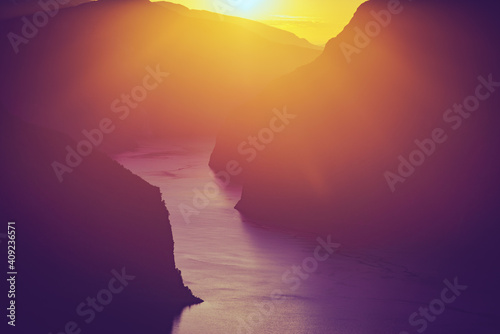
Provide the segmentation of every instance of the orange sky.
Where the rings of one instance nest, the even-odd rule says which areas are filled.
[[[301,37],[308,39],[311,43],[322,45],[341,31],[344,26],[348,23],[357,8],[365,0],[304,0],[300,1],[280,0],[179,0],[170,2],[178,3],[193,9],[198,9],[221,12],[228,15],[239,16],[260,21],[279,28],[290,31]]]

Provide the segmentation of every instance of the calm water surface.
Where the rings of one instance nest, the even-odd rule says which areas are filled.
[[[408,323],[408,316],[437,296],[428,292],[440,293],[442,287],[439,283],[427,283],[393,260],[398,257],[389,251],[340,248],[309,274],[304,273],[301,277],[290,272],[293,266],[301,265],[305,259],[313,256],[318,236],[326,239],[327,235],[298,235],[294,232],[265,228],[243,220],[233,208],[239,198],[239,189],[222,189],[198,215],[192,215],[188,224],[178,208],[183,204],[193,207],[194,189],[200,189],[214,181],[207,164],[214,140],[143,142],[138,149],[115,157],[119,162],[152,184],[160,188],[170,213],[175,243],[176,266],[181,270],[185,282],[204,303],[186,309],[174,325],[174,334],[266,333],[361,334],[371,333],[398,334],[402,331],[416,332]],[[271,294],[277,290],[283,295],[281,303],[274,303]],[[445,320],[432,327],[438,332],[449,327]],[[436,284],[435,288],[429,290],[429,284]]]

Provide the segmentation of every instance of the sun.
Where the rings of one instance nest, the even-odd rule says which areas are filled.
[[[255,12],[258,12],[258,8],[262,5],[263,0],[237,0],[242,3],[241,4],[239,7],[240,10],[244,13],[246,13],[250,15]]]
[[[265,2],[264,0],[214,0],[213,3],[214,11],[218,13],[227,15],[243,17],[248,18],[257,18],[261,12],[262,13]]]

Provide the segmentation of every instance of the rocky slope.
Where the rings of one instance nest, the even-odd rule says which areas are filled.
[[[500,162],[495,153],[499,145],[498,122],[500,69],[498,65],[499,49],[495,41],[499,27],[495,17],[498,13],[495,5],[483,0],[475,3],[439,1],[383,1],[372,0],[361,5],[350,23],[340,35],[330,41],[321,57],[312,63],[276,81],[256,98],[233,113],[220,133],[210,163],[215,171],[225,170],[228,161],[237,160],[244,171],[232,181],[243,182],[243,194],[237,208],[247,216],[290,227],[302,229],[324,230],[369,237],[397,230],[403,236],[428,235],[437,236],[462,227],[465,234],[481,221],[484,227],[499,216],[494,202],[498,199],[500,184],[497,172]],[[286,120],[276,122],[276,108]]]
[[[495,264],[498,258],[499,231],[500,159],[498,155],[500,114],[500,50],[496,41],[499,30],[496,6],[488,2],[426,1],[402,1],[388,24],[387,14],[379,31],[373,23],[388,10],[388,2],[371,0],[361,6],[350,23],[339,36],[331,40],[318,60],[276,81],[256,98],[233,113],[220,133],[210,163],[215,172],[226,171],[233,182],[243,183],[242,197],[236,207],[246,218],[262,224],[330,235],[344,246],[376,254],[380,250],[397,255],[404,270],[426,285],[429,280],[454,277],[470,286],[464,308],[448,319],[469,318],[473,314],[480,316],[477,327],[481,333],[495,334],[500,330],[497,322],[500,272]],[[442,334],[438,319],[427,331]],[[364,332],[379,332],[370,326]],[[369,36],[365,29],[374,29]]]
[[[101,153],[94,151],[60,181],[54,171],[54,160],[65,164],[67,146],[76,148],[77,144],[66,136],[28,124],[2,111],[0,115],[0,154],[3,162],[0,168],[0,216],[3,232],[7,233],[7,222],[15,222],[15,235],[17,240],[15,270],[18,274],[15,286],[16,327],[9,327],[4,320],[1,325],[21,333],[35,332],[56,333],[67,331],[67,326],[91,333],[131,332],[167,333],[171,328],[174,317],[186,306],[201,302],[183,283],[180,271],[175,267],[174,246],[168,212],[157,188],[150,185]],[[0,249],[7,262],[7,237],[2,234]],[[1,285],[2,291],[9,291],[3,272]]]
[[[322,51],[287,43],[287,38],[276,37],[274,41],[241,26],[227,21],[205,19],[173,7],[144,1],[97,1],[66,9],[60,9],[40,27],[30,27],[34,16],[26,15],[27,23],[22,18],[0,21],[0,33],[12,37],[0,40],[0,70],[4,74],[0,80],[0,97],[12,112],[36,123],[69,134],[76,140],[80,140],[82,130],[95,127],[102,118],[112,116],[122,124],[104,146],[113,146],[113,141],[127,140],[134,136],[147,135],[161,136],[215,134],[227,112],[254,94],[273,79],[315,59]],[[151,71],[159,74],[152,78]]]

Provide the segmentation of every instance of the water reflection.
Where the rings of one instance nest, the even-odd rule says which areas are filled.
[[[152,184],[160,187],[170,213],[175,243],[176,266],[181,269],[185,282],[197,296],[205,300],[202,304],[186,308],[174,323],[172,334],[269,333],[312,333],[316,334],[379,333],[398,333],[408,328],[408,316],[425,303],[434,298],[433,291],[440,291],[440,280],[425,280],[411,272],[409,268],[397,264],[401,254],[387,250],[351,248],[344,246],[315,267],[309,262],[309,272],[296,269],[307,264],[307,258],[313,257],[320,236],[326,241],[327,236],[305,235],[290,231],[267,228],[243,219],[233,208],[239,197],[238,189],[226,189],[211,198],[207,206],[191,216],[189,225],[179,208],[181,204],[193,206],[194,189],[203,189],[204,185],[214,181],[206,164],[214,141],[192,141],[144,143],[138,150],[117,156],[117,160]],[[453,322],[449,321],[433,327],[444,332],[453,327]]]

